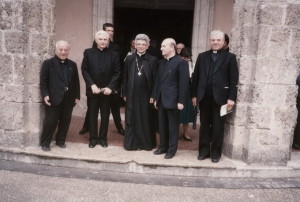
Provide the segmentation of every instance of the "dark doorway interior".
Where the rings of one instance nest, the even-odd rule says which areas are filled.
[[[178,44],[180,42],[185,44],[190,47],[191,45],[192,34],[193,20],[193,10],[175,10],[155,9],[129,8],[115,7],[114,12],[114,16],[115,32],[114,41],[120,45],[122,50],[122,54],[124,57],[129,49],[131,39],[134,39],[135,36],[140,33],[144,33],[148,35],[151,39],[152,45],[158,49],[160,49],[160,44],[164,38],[171,37],[175,39]]]

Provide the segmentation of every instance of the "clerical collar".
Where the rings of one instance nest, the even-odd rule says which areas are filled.
[[[222,49],[218,50],[211,50],[213,54],[218,54],[222,52],[224,50]]]
[[[142,53],[138,53],[137,51],[137,55],[141,57],[144,55],[145,55],[146,52]]]
[[[65,63],[67,59],[64,60],[60,59],[56,54],[55,56],[56,58],[60,64],[64,64]]]
[[[172,56],[165,59],[168,61],[172,60],[176,55],[176,54]]]

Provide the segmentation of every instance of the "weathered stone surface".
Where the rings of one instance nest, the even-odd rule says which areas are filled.
[[[11,83],[13,79],[13,72],[12,61],[12,57],[9,55],[0,55],[0,62],[1,60],[0,70],[1,74],[0,79],[0,83]]]
[[[3,52],[3,47],[2,49],[3,41],[3,31],[0,30],[0,54],[4,53]]]
[[[239,103],[235,106],[235,109],[234,114],[230,117],[229,121],[230,121],[229,123],[237,127],[240,126],[246,126],[248,122],[249,113],[248,106],[247,104]]]
[[[17,131],[13,131],[5,130],[3,135],[1,137],[0,135],[0,144],[1,146],[12,147],[23,147],[25,142],[25,137],[26,135],[24,131],[23,130]],[[0,134],[1,135],[1,132]]]
[[[268,3],[260,3],[257,10],[257,22],[258,24],[277,25],[282,25],[284,13],[285,10],[284,5],[273,3],[274,4]]]
[[[239,60],[239,79],[239,83],[241,84],[250,83],[248,82],[253,82],[255,73],[256,61],[256,59],[249,57],[241,57]]]
[[[253,103],[271,107],[274,106],[285,106],[287,86],[281,85],[277,85],[276,83],[272,84],[258,83],[254,85],[253,92]],[[276,92],[276,94],[274,93],[272,92]]]
[[[14,13],[12,7],[13,2],[11,0],[10,2],[6,1],[7,2],[3,1],[5,2],[1,2],[0,7],[0,29],[3,30],[8,30],[12,28],[13,26],[13,17]]]
[[[35,103],[39,103],[43,101],[42,100],[40,89],[40,86],[38,85],[34,85],[30,86],[30,101]]]
[[[298,30],[294,30],[292,36],[292,40],[290,49],[291,57],[299,60],[300,58],[300,29],[296,29]],[[297,66],[300,67],[300,65]],[[298,28],[300,27],[299,25]],[[298,21],[300,21],[299,19]]]
[[[26,122],[28,122],[28,116],[31,114],[26,114],[25,115],[24,110],[25,112],[24,107],[25,104],[21,103],[12,103],[11,105],[13,113],[13,130],[17,131],[18,130],[24,130]]]
[[[23,55],[15,55],[13,56],[14,62],[14,66],[13,83],[16,84],[24,84],[24,82],[26,79],[26,73],[27,69],[26,64],[26,57]]]
[[[33,32],[38,31],[42,31],[43,29],[42,23],[43,21],[43,7],[42,2],[35,2],[37,1],[31,2],[30,1],[23,4],[24,8],[23,6],[24,12],[24,21],[27,27],[28,31]]]
[[[238,96],[237,98],[238,102],[244,102],[251,103],[253,99],[253,96],[254,84],[249,83],[247,84],[239,84],[238,91]]]
[[[5,85],[0,83],[0,102],[4,100],[5,94]]]
[[[258,31],[259,29],[258,38],[258,44],[257,55],[262,58],[266,58],[267,56],[268,51],[269,47],[269,40],[272,31],[272,27],[270,26],[262,25],[258,25]]]
[[[28,35],[23,32],[17,31],[8,31],[10,32],[5,32],[4,36],[5,38],[5,48],[7,53],[14,53],[27,54],[28,52],[28,44],[29,40]]]
[[[254,106],[249,107],[249,121],[247,127],[248,127],[256,129],[270,129],[270,126],[271,120],[274,115],[272,108],[256,105]]]
[[[298,87],[295,85],[290,85],[292,86],[287,86],[286,99],[285,104],[286,102],[286,107],[295,107],[296,100],[296,96],[298,92]]]
[[[300,20],[299,22],[300,16],[300,4],[291,4],[287,7],[286,24],[286,25],[299,28],[300,26]]]
[[[295,106],[295,105],[292,107],[278,107],[275,109],[274,110],[274,114],[277,116],[274,116],[274,120],[277,126],[279,127],[284,131],[291,133],[293,133],[296,120],[297,114],[297,110]]]
[[[268,56],[271,58],[279,58],[283,59],[287,58],[289,52],[288,50],[289,46],[288,41],[290,38],[291,33],[289,29],[283,28],[278,28],[274,27],[272,30],[271,37],[270,35],[270,40],[268,48],[268,52],[267,56]]]
[[[255,146],[251,147],[247,150],[247,155],[246,159],[247,163],[254,164],[274,165],[280,166],[282,165],[286,165],[287,162],[289,158],[289,148],[285,146],[275,145],[274,146],[256,147]]]
[[[240,16],[239,16],[243,21],[243,26],[253,26],[255,25],[256,15],[256,8],[257,6],[255,1],[246,1],[244,5],[243,4],[242,12],[240,12]]]
[[[44,4],[43,7],[43,32],[46,33],[54,33],[55,31],[55,25],[54,10],[53,6],[46,4]]]
[[[30,37],[31,41],[31,45],[30,50],[31,54],[36,55],[43,55],[47,53],[48,49],[48,36],[43,34],[31,34]]]
[[[6,85],[5,94],[5,101],[10,102],[28,102],[29,100],[28,87],[23,85],[17,85],[11,84],[13,85],[8,84]]]
[[[241,50],[241,54],[246,56],[255,56],[257,55],[258,39],[257,35],[258,33],[258,28],[256,27],[250,26],[248,27],[243,27],[243,31],[242,31],[240,48]]]
[[[12,130],[13,128],[13,112],[12,108],[11,103],[0,103],[0,120],[0,129]]]
[[[39,82],[40,75],[40,71],[42,63],[42,58],[38,56],[29,56],[27,59],[26,65],[27,69],[26,83],[29,84],[38,84]]]

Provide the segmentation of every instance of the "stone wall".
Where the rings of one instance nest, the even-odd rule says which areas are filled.
[[[300,2],[297,0],[239,0],[234,3],[232,38],[232,51],[237,54],[239,65],[240,75],[237,107],[234,116],[230,117],[226,126],[226,133],[224,145],[224,153],[234,159],[240,159],[248,163],[259,164],[284,165],[289,158],[290,150],[290,146],[293,134],[296,118],[296,96],[297,88],[295,84],[297,76],[299,72],[300,62]]]
[[[54,14],[55,0],[0,0],[0,7],[0,73],[0,145],[15,147],[22,147],[32,144],[38,144],[43,116],[43,106],[42,108],[39,86],[39,76],[41,63],[44,59],[49,58],[54,49],[54,32],[55,18]]]

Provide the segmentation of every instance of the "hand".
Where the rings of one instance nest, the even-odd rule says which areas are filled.
[[[126,103],[126,97],[123,97],[123,99]]]
[[[103,94],[105,95],[109,95],[113,92],[112,91],[110,88],[106,87],[104,88],[102,89],[104,89],[104,93]]]
[[[154,105],[155,109],[159,109],[157,107],[157,102],[155,100]]]
[[[99,94],[100,92],[100,90],[94,83],[91,87],[93,95],[94,94]]]
[[[151,97],[149,103],[152,103],[150,104],[154,103],[154,99],[152,98]]]
[[[51,106],[51,102],[50,104],[49,99],[50,101],[49,96],[46,96],[44,99],[45,104],[49,106]]]
[[[192,101],[193,106],[197,106],[196,99],[196,97],[194,97],[193,96]]]
[[[227,108],[230,109],[234,106],[235,102],[231,100],[228,99],[227,102]]]
[[[75,99],[75,104],[79,104],[80,100],[79,99]]]
[[[177,106],[179,110],[182,110],[184,107],[184,105],[180,103],[178,103]]]

